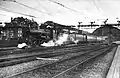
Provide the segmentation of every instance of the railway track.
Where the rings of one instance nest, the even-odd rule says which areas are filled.
[[[14,74],[10,76],[4,77],[7,78],[11,78],[15,77],[16,78],[16,75],[19,75],[23,77],[21,78],[27,78],[27,76],[25,76],[31,74],[27,72],[31,72],[34,73],[38,71],[39,71],[39,76],[43,76],[40,78],[45,78],[43,77],[48,78],[56,78],[60,75],[65,73],[66,72],[70,70],[78,65],[79,65],[95,57],[96,57],[101,54],[105,52],[106,51],[110,50],[111,47],[109,46],[101,49],[99,49],[95,50],[86,52],[87,53],[79,54],[78,56],[78,54],[74,56],[72,56],[68,58],[59,60],[59,61],[53,63],[47,64],[37,67],[27,70]],[[48,73],[45,72],[50,72]],[[23,74],[24,72],[25,74]]]
[[[39,47],[35,48],[21,49],[17,49],[19,48],[13,49],[6,49],[8,50],[4,49],[2,50],[1,48],[0,52],[0,56],[12,54],[16,54],[27,53],[31,53],[36,52],[45,51],[46,49],[49,50],[64,49],[68,49],[67,48],[69,49],[70,47],[75,48],[79,47],[82,48],[90,47],[92,45],[72,45],[68,46],[61,46],[57,47],[59,46],[51,47]]]
[[[8,47],[4,48],[0,48],[0,51],[12,50],[16,49],[16,47]]]
[[[66,70],[60,71],[60,73],[58,73],[52,76],[51,78],[60,78],[58,77],[63,78],[61,76],[69,71],[82,64],[86,62],[91,59],[93,59],[98,56],[99,56],[103,53],[110,50],[112,48],[109,48],[102,51],[99,51],[99,53],[95,53],[94,55],[94,53],[89,55],[91,56],[82,60],[76,64],[65,69]]]
[[[60,56],[67,54],[80,52],[80,51],[81,50],[81,52],[85,51],[85,50],[89,50],[91,48],[89,46],[89,49],[82,49],[78,49],[82,47],[71,47],[69,48],[59,49],[54,51],[53,53],[53,50],[48,51],[48,52],[43,53],[39,52],[41,53],[36,52],[38,53],[26,54],[22,54],[22,56],[20,55],[16,55],[12,57],[13,56],[8,56],[0,57],[0,67],[4,67],[13,65],[22,63],[36,60],[38,59],[36,57],[44,58],[48,58]],[[95,49],[100,47],[98,46],[93,46],[96,47]]]

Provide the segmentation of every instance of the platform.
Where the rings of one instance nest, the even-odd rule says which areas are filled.
[[[109,70],[106,78],[120,78],[120,45],[119,45],[116,51],[115,55],[113,59],[113,61]]]

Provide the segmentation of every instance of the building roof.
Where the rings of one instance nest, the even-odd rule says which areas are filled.
[[[110,26],[112,27],[110,27],[104,26],[106,27],[101,27],[96,29],[92,34],[94,35],[101,36],[108,36],[110,33],[112,36],[116,36],[116,37],[120,36],[120,30],[118,28],[114,27]]]

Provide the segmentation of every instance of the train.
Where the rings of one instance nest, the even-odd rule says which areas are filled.
[[[80,34],[73,33],[69,35],[71,36],[69,37],[73,38],[73,41],[77,40],[79,44],[80,43],[103,43],[105,40],[106,39],[102,36],[99,37],[94,35]]]
[[[33,46],[31,47],[42,46],[44,44],[50,43],[54,45],[51,46],[56,46],[70,44],[92,43],[102,43],[106,41],[108,39],[105,39],[105,38],[101,36],[102,37],[98,36],[100,37],[94,35],[90,35],[82,33],[82,30],[76,29],[71,26],[68,26],[55,23],[51,21],[47,21],[36,28],[36,25],[34,29],[34,25],[32,28],[27,26],[28,25],[23,26],[19,25],[21,26],[16,26],[16,23],[15,25],[10,23],[6,23],[6,26],[4,27],[0,27],[0,32],[1,40],[0,42],[3,44],[0,44],[0,47],[15,46],[17,46],[19,44],[26,43],[28,45]]]
[[[42,46],[49,46],[49,43],[51,44],[50,46],[58,46],[60,43],[60,45],[73,44],[89,43],[93,43],[91,44],[98,43],[102,43],[106,41],[105,38],[106,37],[101,36],[97,37],[99,36],[92,35],[82,34],[82,30],[80,30],[73,28],[65,26],[58,26],[60,25],[56,26],[52,26],[48,25],[47,26],[43,28],[43,27],[39,29],[35,30],[30,30],[29,34],[27,35],[29,35],[27,39],[27,43],[33,46],[33,45],[37,46],[35,45]],[[63,41],[60,41],[62,40],[63,38]],[[58,38],[61,38],[61,40],[60,39]],[[45,44],[47,45],[42,45]]]

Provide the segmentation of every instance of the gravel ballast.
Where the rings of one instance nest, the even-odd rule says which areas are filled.
[[[99,57],[98,57],[95,59],[93,59],[90,61],[78,66],[74,69],[70,71],[65,74],[62,75],[56,78],[105,78],[109,68],[113,59],[114,54],[116,50],[116,47],[111,50],[113,51],[111,51],[105,55],[103,55]]]
[[[53,65],[50,65],[46,67],[40,68],[34,71],[28,72],[24,74],[22,74],[11,78],[51,78],[51,77],[56,75],[64,70],[68,69],[69,67],[73,66],[79,62],[81,62],[81,61],[86,59],[87,58],[95,55],[98,54],[98,51],[93,52],[91,54],[91,52],[86,55],[88,56],[85,55],[80,57],[80,56],[77,58],[71,59],[66,61],[60,62],[62,63],[57,63]],[[100,52],[104,51],[103,50],[103,49],[99,51]],[[107,50],[106,48],[105,50]],[[64,78],[63,76],[62,78]]]
[[[37,61],[27,62],[29,63],[24,63],[12,66],[4,67],[5,68],[0,68],[0,78],[2,78],[13,74],[21,72],[21,71],[29,69],[35,67],[39,65],[42,65],[47,63],[51,63],[55,61],[56,60],[35,60]]]
[[[49,63],[55,62],[57,60],[34,60],[36,61],[27,62],[29,63],[24,63],[12,66],[4,67],[5,68],[0,68],[0,78],[1,78],[11,75],[15,73],[21,72],[21,71],[29,69],[37,66]],[[71,53],[69,54],[57,57],[51,58],[54,59],[65,59],[72,56],[76,56],[78,54],[76,53]],[[81,53],[77,53],[80,54],[84,52],[79,52]],[[71,51],[72,51],[72,50],[71,49]],[[68,76],[68,78],[69,78],[69,77]],[[74,78],[74,77],[73,76],[73,78]]]
[[[85,52],[80,52],[76,53],[69,53],[65,55],[54,57],[50,58],[53,59],[59,59],[57,60],[44,60],[44,59],[32,61],[30,62],[19,64],[13,66],[3,67],[5,68],[0,68],[0,78],[8,76],[13,74],[18,73],[22,71],[27,70],[31,68],[32,68],[42,65],[55,62],[61,59],[66,59],[70,57],[75,56],[79,54],[83,54]],[[39,57],[38,56],[38,58],[39,58]],[[45,59],[46,59],[46,58],[45,57]]]

